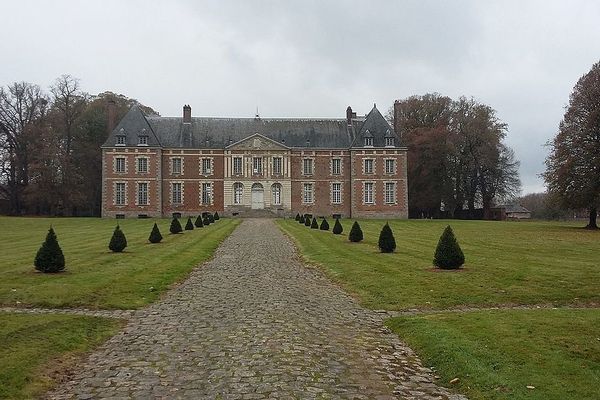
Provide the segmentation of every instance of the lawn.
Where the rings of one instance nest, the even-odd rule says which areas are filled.
[[[388,326],[420,354],[425,365],[434,365],[443,385],[457,388],[471,399],[538,399],[542,400],[585,399],[597,399],[600,392],[600,312],[596,310],[524,310],[480,311],[461,314],[453,313],[394,318],[388,321]],[[460,378],[454,386],[448,383],[453,378]]]
[[[58,315],[32,315],[1,313],[0,318],[0,375],[0,399],[28,399],[36,397],[44,392],[52,386],[56,378],[64,374],[65,370],[73,367],[78,355],[89,350],[114,334],[122,326],[120,321],[93,317]]]
[[[0,217],[0,281],[0,305],[11,306],[112,308],[123,309],[139,308],[155,300],[172,284],[185,278],[194,267],[211,257],[215,249],[233,230],[240,220],[222,219],[209,226],[175,235],[169,235],[170,220],[134,219],[121,220],[92,218],[26,218]],[[50,225],[54,228],[66,259],[66,271],[58,274],[44,274],[36,272],[33,267],[33,259],[45,236]],[[128,246],[122,254],[109,252],[108,244],[117,221],[127,237]],[[158,223],[164,239],[160,244],[149,244],[147,240],[154,222]]]
[[[359,221],[366,239],[361,243],[350,243],[347,239],[352,220],[343,220],[344,233],[340,235],[311,229],[289,219],[277,221],[281,228],[295,239],[303,255],[308,262],[321,265],[326,273],[352,293],[356,294],[365,306],[376,309],[398,310],[411,308],[430,309],[467,305],[472,306],[487,306],[499,304],[527,304],[550,303],[557,305],[600,302],[600,269],[597,264],[600,247],[600,232],[584,230],[573,224],[548,222],[448,221],[436,220],[402,220],[390,221],[397,243],[396,253],[382,254],[378,252],[377,243],[379,232],[385,221],[373,220]],[[439,271],[432,268],[433,253],[438,240],[446,224],[451,224],[466,257],[466,267],[459,271]]]
[[[295,240],[305,259],[316,265],[370,308],[391,310],[418,309],[427,313],[419,315],[393,318],[386,323],[421,356],[425,365],[434,367],[442,384],[476,399],[597,399],[600,385],[600,294],[600,270],[598,262],[600,247],[600,233],[581,229],[579,224],[550,222],[527,222],[404,220],[389,221],[398,245],[394,254],[380,254],[377,247],[379,232],[385,221],[360,220],[365,239],[362,243],[350,243],[347,238],[352,221],[343,220],[344,233],[340,235],[310,229],[292,220],[278,220],[279,226]],[[432,268],[432,259],[438,239],[447,224],[451,224],[466,257],[466,266],[459,271],[440,271]],[[586,305],[597,307],[584,310],[557,309],[507,310],[444,313],[431,311],[437,309],[518,304]],[[460,378],[456,384],[448,384],[453,378]]]

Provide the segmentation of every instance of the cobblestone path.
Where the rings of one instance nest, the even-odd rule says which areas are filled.
[[[213,260],[196,269],[185,282],[167,294],[163,300],[133,314],[126,328],[87,358],[73,377],[47,396],[52,399],[131,398],[141,399],[162,398],[211,399],[342,399],[462,399],[435,385],[431,372],[422,367],[414,353],[383,327],[381,317],[376,313],[362,308],[349,296],[315,270],[304,266],[298,258],[293,245],[269,219],[254,219],[244,221],[218,249]]]

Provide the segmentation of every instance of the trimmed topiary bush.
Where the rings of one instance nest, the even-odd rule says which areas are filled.
[[[179,218],[173,217],[172,222],[171,220],[170,230],[171,234],[177,234],[182,232],[183,231],[180,223],[178,219]]]
[[[308,227],[312,226],[311,225],[311,218],[308,216],[305,217],[305,221],[304,225]]]
[[[157,243],[161,242],[162,238],[163,238],[158,227],[156,223],[155,222],[149,237],[148,240],[151,243]]]
[[[299,213],[297,213],[295,219],[296,221],[300,221],[300,217]]]
[[[386,222],[381,231],[379,237],[378,244],[379,248],[382,253],[390,253],[394,251],[396,247],[395,239],[392,231],[388,223]]]
[[[122,252],[127,246],[127,242],[126,238],[119,225],[117,225],[114,231],[108,246],[111,251],[116,252]]]
[[[317,229],[319,228],[319,224],[318,223],[316,217],[313,217],[313,219],[311,225],[311,229]]]
[[[55,233],[52,227],[50,227],[45,239],[45,240],[38,251],[35,257],[34,262],[35,269],[44,273],[56,273],[65,270],[65,261],[64,256],[59,244]]]
[[[195,226],[198,228],[202,228],[204,225],[202,220],[202,216],[200,215],[196,218],[195,222]]]
[[[363,233],[357,221],[355,221],[352,226],[349,235],[349,240],[352,242],[359,242],[363,240]]]
[[[304,224],[305,223],[305,219],[304,215],[301,215],[298,221],[300,224]]]
[[[191,217],[188,217],[188,218],[187,222],[185,226],[185,230],[193,230],[194,228],[194,224],[192,222]]]
[[[464,264],[465,258],[461,248],[458,243],[451,227],[448,225],[445,229],[440,238],[435,253],[433,262],[436,267],[443,269],[457,269]]]
[[[340,222],[338,217],[336,219],[333,230],[332,229],[333,234],[341,234],[343,231],[343,227]]]
[[[215,212],[213,216],[213,220],[216,221],[218,221],[220,218],[219,214],[217,213],[219,212]]]
[[[328,231],[329,229],[329,225],[326,219],[324,218],[320,226],[320,230]]]
[[[203,218],[203,223],[206,227],[207,226],[211,224],[211,221],[208,214],[206,214]]]
[[[207,218],[211,224],[215,222],[215,220],[213,216],[213,214],[209,213],[207,214]]]

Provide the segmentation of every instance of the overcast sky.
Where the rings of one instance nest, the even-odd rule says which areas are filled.
[[[258,105],[262,117],[344,117],[348,104],[361,115],[369,111],[374,101],[383,113],[396,99],[435,91],[451,97],[471,96],[493,107],[509,126],[508,140],[520,161],[524,193],[543,190],[543,182],[537,175],[544,170],[545,144],[555,133],[574,83],[600,59],[600,1],[324,1],[136,1],[48,1],[0,0],[3,38],[0,42],[0,85],[23,80],[47,87],[62,73],[80,78],[83,89],[93,94],[109,90],[134,98],[167,116],[180,115],[183,104],[190,104],[194,116],[253,116]]]

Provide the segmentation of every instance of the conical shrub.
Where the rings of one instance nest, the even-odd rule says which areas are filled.
[[[359,242],[363,240],[363,233],[358,222],[356,221],[355,221],[352,226],[349,235],[349,240],[352,242]]]
[[[318,229],[319,227],[319,225],[317,221],[316,217],[313,217],[311,225],[311,229]]]
[[[297,213],[295,219],[297,221],[301,220],[300,219],[300,217],[299,213]]]
[[[208,214],[205,214],[203,218],[203,223],[206,227],[207,226],[211,224],[211,221]]]
[[[378,243],[379,248],[382,253],[390,253],[394,251],[396,247],[395,239],[392,230],[387,222],[383,227],[380,233]]]
[[[52,227],[50,227],[45,239],[45,240],[35,256],[34,263],[35,269],[44,273],[54,273],[62,271],[65,269],[65,259],[59,244],[55,233]]]
[[[195,222],[195,226],[198,228],[202,228],[204,225],[202,220],[202,216],[200,215],[196,218]]]
[[[329,225],[326,219],[324,218],[320,226],[320,230],[324,230],[325,231],[329,230]]]
[[[174,217],[173,218],[171,222],[170,229],[171,234],[177,234],[182,232],[182,228],[178,218]]]
[[[209,223],[214,223],[215,221],[213,214],[209,213],[207,215],[207,219],[211,222]]]
[[[219,214],[217,213],[219,212],[215,212],[213,216],[214,221],[218,221],[220,218]]]
[[[127,241],[125,236],[119,225],[117,225],[114,231],[108,246],[111,251],[116,252],[122,252],[127,246]]]
[[[306,215],[305,218],[305,220],[304,225],[308,227],[312,226],[311,225],[311,221],[312,223],[310,216]]]
[[[188,219],[185,226],[185,230],[193,230],[194,228],[194,224],[192,222],[191,217],[188,217]]]
[[[162,239],[163,238],[157,225],[155,222],[149,237],[148,240],[151,243],[160,243]]]
[[[457,269],[464,264],[465,258],[461,248],[458,243],[451,227],[448,225],[445,229],[440,238],[435,252],[433,261],[434,265],[442,269]]]
[[[298,221],[300,224],[304,224],[305,223],[305,219],[304,215],[301,215]]]
[[[343,227],[340,222],[338,217],[336,219],[333,230],[332,229],[333,234],[339,234],[343,233]]]

